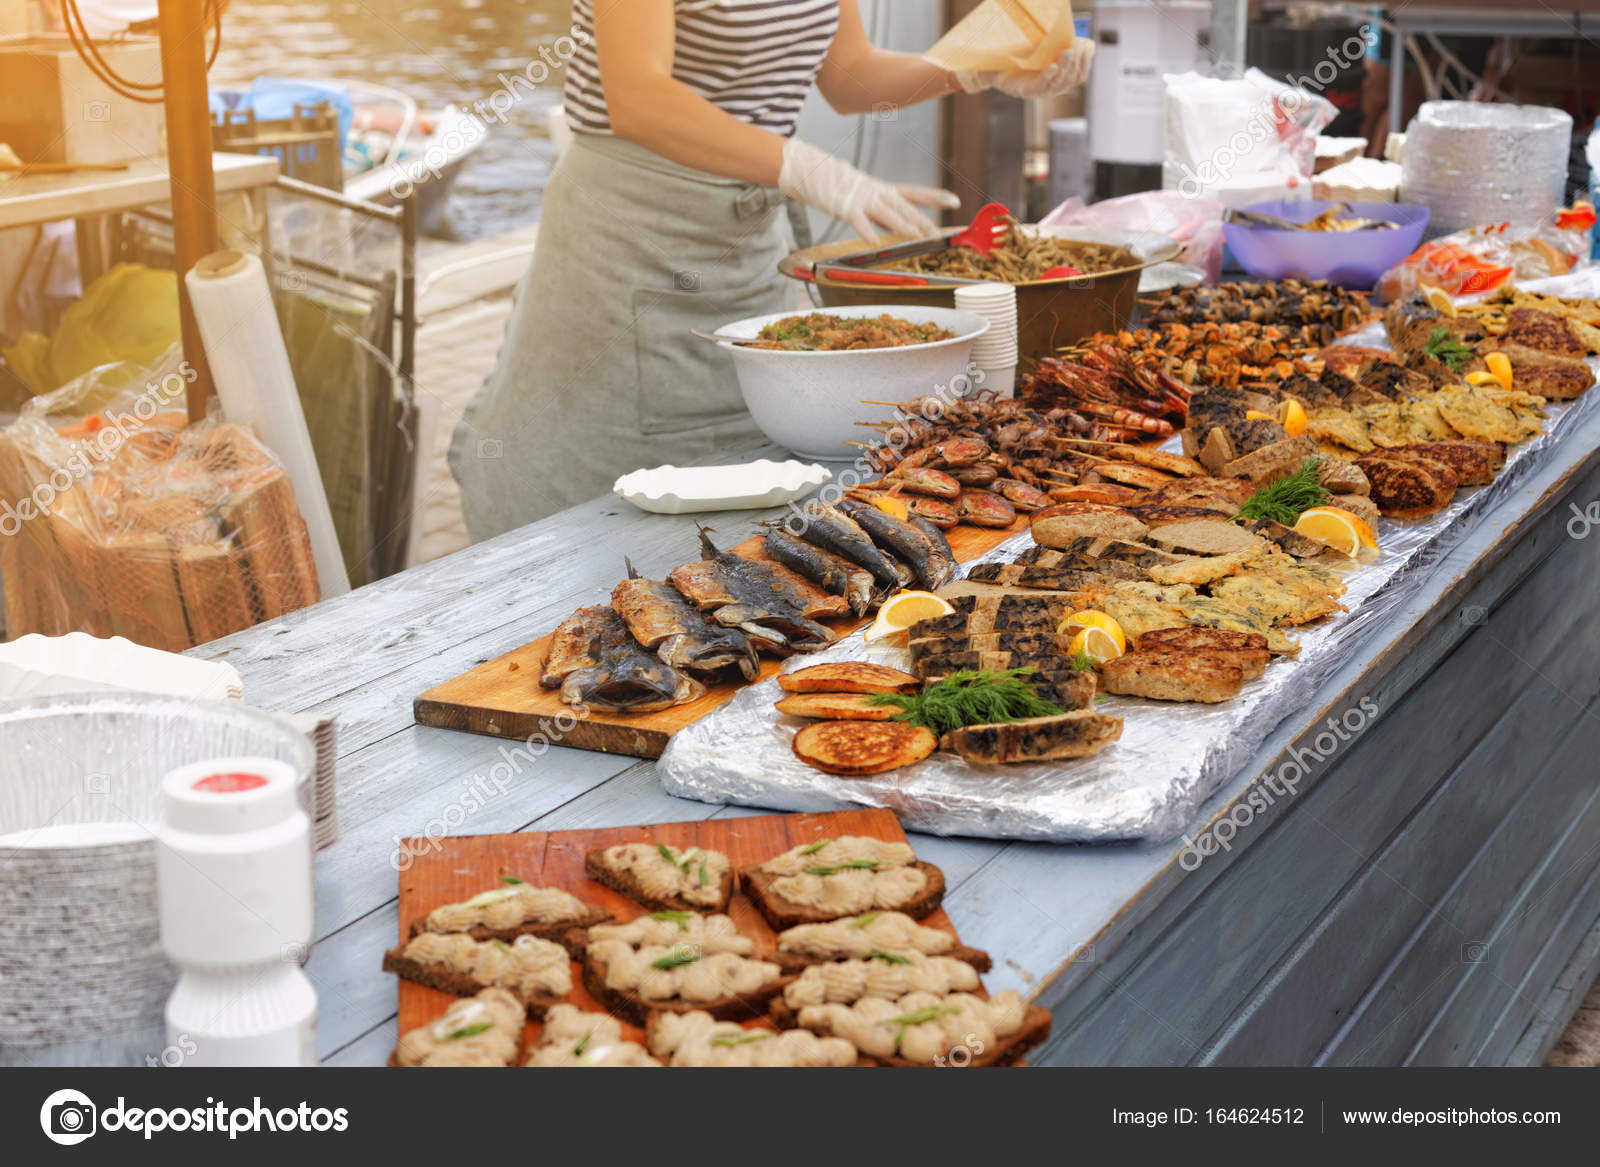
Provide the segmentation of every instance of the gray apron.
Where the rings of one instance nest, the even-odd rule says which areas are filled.
[[[496,368],[469,406],[454,433],[449,455],[469,533],[478,542],[606,493],[621,473],[665,463],[681,464],[762,440],[741,399],[731,359],[721,347],[689,336],[691,326],[709,331],[736,319],[783,310],[796,302],[775,267],[789,245],[781,197],[775,189],[723,179],[677,165],[631,143],[607,136],[579,134],[546,188],[534,259],[518,287]]]

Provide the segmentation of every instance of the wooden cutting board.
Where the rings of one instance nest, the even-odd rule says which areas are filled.
[[[441,906],[462,901],[501,885],[501,875],[514,875],[536,885],[561,888],[627,922],[649,910],[586,877],[583,863],[589,851],[629,842],[659,842],[679,850],[695,846],[727,853],[735,869],[762,862],[791,848],[827,838],[854,835],[906,843],[907,838],[893,811],[881,809],[861,809],[838,812],[731,818],[641,826],[550,832],[405,840],[414,863],[399,876],[400,941],[407,940],[412,922]],[[443,992],[400,979],[399,984],[399,1032],[404,1033],[439,1018],[456,998]],[[745,896],[735,892],[728,911],[742,933],[755,940],[757,957],[776,952],[776,935]],[[582,986],[580,966],[574,962],[572,1003],[583,1009],[603,1011]],[[956,934],[942,908],[920,922]],[[642,1029],[624,1023],[624,1036],[642,1042]],[[764,1015],[752,1013],[749,1026],[771,1028]],[[527,1036],[535,1041],[540,1027],[530,1021]],[[382,955],[373,953],[374,966]]]
[[[582,719],[560,701],[558,691],[541,688],[539,680],[553,631],[426,692],[414,700],[414,719],[421,725],[526,741],[531,739],[574,748],[646,758],[659,758],[672,734],[714,711],[740,690],[741,684],[729,682],[709,687],[699,699],[656,712],[633,714],[592,711]],[[1007,529],[984,529],[963,524],[945,533],[959,562],[968,562],[1028,528],[1025,515]],[[732,549],[746,558],[764,559],[761,537],[755,536]],[[842,635],[863,626],[867,621],[837,620],[826,622]],[[766,680],[778,672],[782,662],[764,657],[759,679]]]

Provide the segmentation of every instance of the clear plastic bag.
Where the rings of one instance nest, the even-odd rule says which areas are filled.
[[[1549,222],[1536,226],[1519,226],[1503,223],[1474,227],[1430,240],[1381,276],[1376,289],[1383,300],[1391,301],[1409,296],[1420,284],[1436,287],[1454,296],[1491,291],[1505,283],[1562,275],[1589,264],[1590,234],[1596,222],[1595,210],[1588,203],[1579,203],[1558,212]]]
[[[1177,260],[1205,270],[1207,283],[1216,283],[1219,278],[1224,244],[1221,224],[1223,205],[1214,199],[1200,197],[1192,198],[1169,190],[1142,192],[1089,204],[1077,197],[1069,198],[1041,219],[1040,226],[1084,226],[1156,232],[1170,236],[1186,245]]]
[[[1163,187],[1189,198],[1210,197],[1235,208],[1264,200],[1310,198],[1317,135],[1338,112],[1329,101],[1306,90],[1280,82],[1253,67],[1240,79],[1209,78],[1193,72],[1166,76],[1166,123]]]
[[[189,426],[184,395],[194,373],[173,347],[137,386],[121,393],[102,411],[78,418],[80,404],[104,388],[93,372],[25,406],[16,423],[0,432],[0,573],[5,579],[6,635],[86,633],[101,637],[118,636],[152,647],[176,652],[317,602],[320,594],[307,533],[288,474],[248,428],[213,420]]]

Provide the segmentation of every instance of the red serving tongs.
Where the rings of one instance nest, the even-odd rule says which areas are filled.
[[[897,286],[919,286],[980,283],[984,281],[952,276],[927,276],[878,270],[876,266],[898,259],[926,254],[957,246],[969,247],[986,255],[990,254],[1004,237],[1011,214],[1004,204],[994,202],[981,207],[969,226],[948,236],[934,237],[846,255],[820,262],[822,276],[830,281]],[[815,269],[796,268],[796,274],[801,278],[816,279]]]

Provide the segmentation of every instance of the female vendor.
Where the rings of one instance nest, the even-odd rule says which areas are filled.
[[[804,100],[814,84],[833,109],[846,115],[899,107],[951,93],[996,89],[1019,98],[1046,98],[1084,82],[1093,45],[1078,39],[1053,65],[1033,74],[952,73],[915,55],[876,49],[868,38],[855,0],[575,0],[574,19],[579,51],[568,61],[563,106],[576,138],[545,189],[535,260],[520,286],[497,365],[455,431],[450,454],[472,539],[485,539],[607,492],[619,473],[661,463],[681,464],[763,440],[743,405],[727,353],[688,334],[732,320],[796,307],[776,266],[788,249],[784,195],[843,220],[869,242],[882,233],[933,234],[932,209],[959,204],[949,191],[884,183],[792,135]]]

